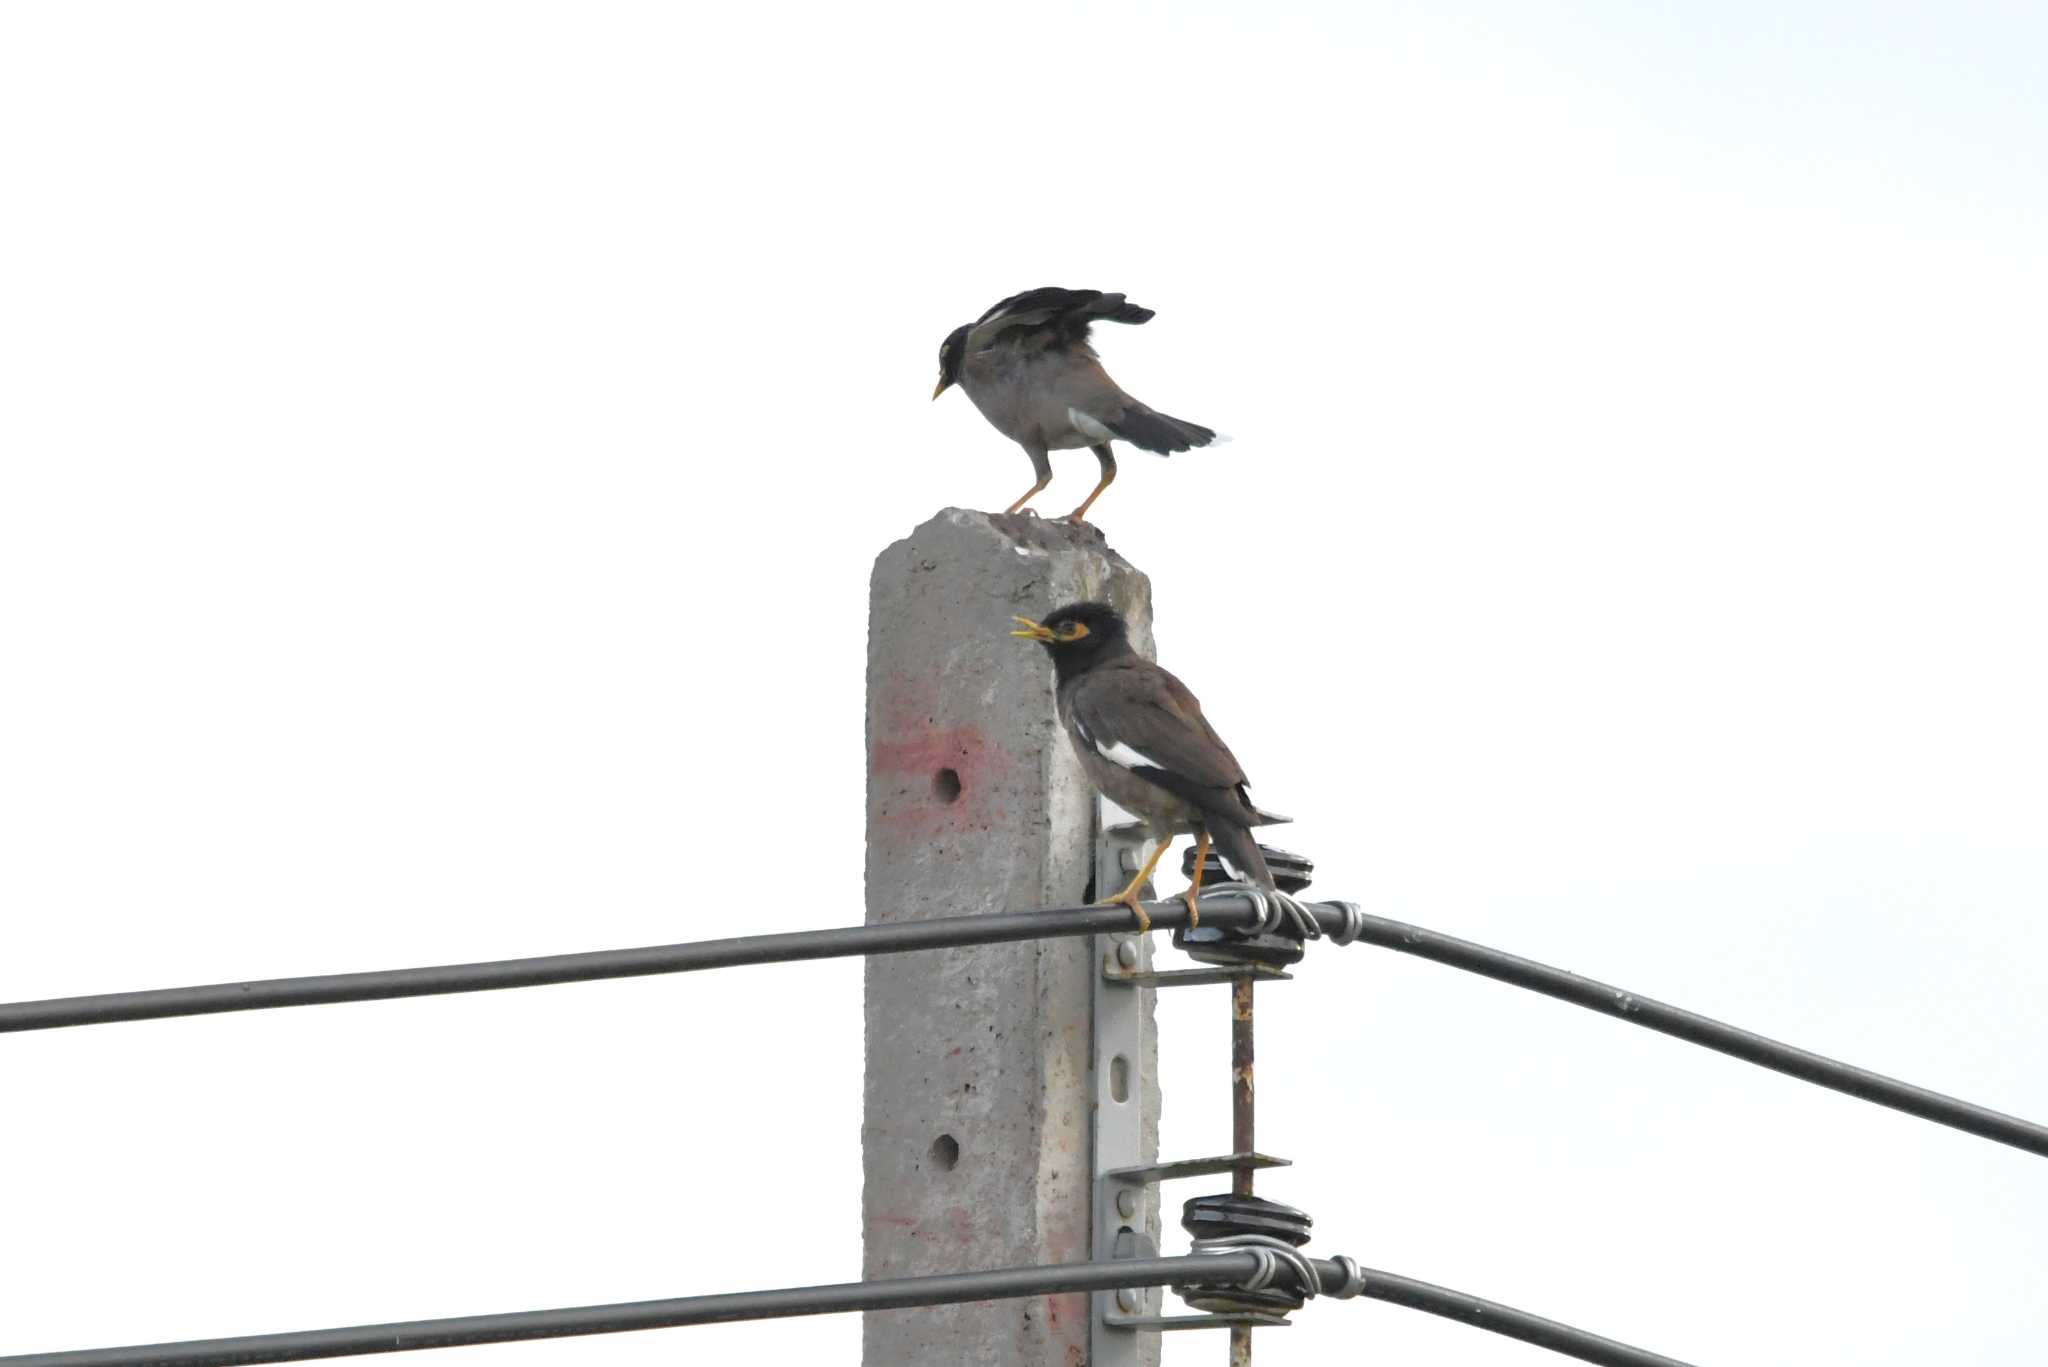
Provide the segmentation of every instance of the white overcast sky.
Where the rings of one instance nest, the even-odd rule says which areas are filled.
[[[2012,1112],[2048,1119],[2048,535],[2046,19],[2037,5],[1716,4],[1212,5],[95,4],[15,2],[0,20],[0,999],[644,944],[860,919],[864,606],[871,557],[942,506],[1002,507],[1029,467],[958,395],[928,403],[940,338],[1005,293],[1048,283],[1125,291],[1159,317],[1099,341],[1127,388],[1236,441],[1164,462],[1133,453],[1097,521],[1155,583],[1162,658],[1194,687],[1331,895],[1573,969]],[[850,1280],[859,1265],[860,970],[846,963],[10,1036],[0,1046],[0,1353]],[[1262,1188],[1314,1212],[1318,1244],[1701,1363],[2039,1364],[2048,1350],[2048,1163],[1455,972],[1356,947],[1319,955],[1261,1010],[1261,1144],[1298,1162]],[[1318,1305],[1260,1343],[1261,1364],[1538,1365],[1548,1353],[1390,1307]],[[859,1323],[850,1317],[461,1351],[465,1364],[856,1361]],[[1201,993],[1164,1003],[1167,1153],[1215,1153],[1226,1125],[1220,1004]],[[1045,506],[1078,502],[1094,462],[1067,453]],[[1222,1346],[1180,1335],[1169,1364],[1213,1362]]]

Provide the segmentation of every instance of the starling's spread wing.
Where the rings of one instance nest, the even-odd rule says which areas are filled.
[[[1152,317],[1152,312],[1126,303],[1122,293],[1108,294],[1094,290],[1070,290],[1058,287],[1042,287],[1005,298],[989,309],[977,320],[977,324],[990,322],[1002,316],[1032,313],[1052,314],[1076,312],[1106,316],[1121,310],[1138,316],[1117,320],[1141,323]]]
[[[1154,316],[1152,311],[1127,302],[1123,294],[1045,287],[1005,298],[982,315],[968,335],[966,350],[977,351],[992,345],[1000,335],[1019,329],[1027,330],[1023,338],[1060,348],[1086,341],[1092,320],[1103,320],[1140,325]]]
[[[1207,722],[1194,695],[1170,673],[1148,662],[1133,659],[1092,669],[1075,683],[1070,702],[1072,723],[1080,738],[1102,757],[1167,790],[1205,812],[1247,824],[1257,824],[1262,815],[1250,803],[1241,766]]]

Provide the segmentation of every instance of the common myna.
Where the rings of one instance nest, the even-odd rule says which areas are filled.
[[[1300,905],[1280,890],[1249,828],[1287,821],[1253,805],[1241,766],[1204,717],[1198,700],[1176,676],[1139,656],[1129,644],[1126,623],[1112,607],[1084,601],[1059,608],[1041,623],[1020,617],[1011,635],[1041,642],[1051,656],[1056,673],[1058,714],[1085,773],[1102,794],[1140,819],[1159,846],[1125,888],[1105,901],[1128,906],[1137,916],[1141,933],[1151,927],[1137,895],[1177,834],[1198,834],[1194,881],[1185,895],[1192,923],[1198,921],[1198,900],[1205,858],[1212,841],[1231,876],[1258,889],[1289,915],[1305,937],[1315,935],[1314,922]]]
[[[1100,463],[1100,482],[1068,519],[1077,524],[1117,473],[1110,442],[1118,438],[1149,452],[1165,455],[1207,445],[1217,437],[1214,430],[1162,414],[1126,394],[1106,373],[1088,342],[1091,323],[1098,319],[1136,325],[1153,318],[1153,311],[1127,302],[1123,294],[1044,287],[1004,299],[971,324],[957,328],[945,339],[939,355],[940,375],[933,399],[957,382],[992,426],[1022,446],[1032,462],[1037,482],[1005,511],[1016,514],[1052,480],[1048,451],[1091,447]]]

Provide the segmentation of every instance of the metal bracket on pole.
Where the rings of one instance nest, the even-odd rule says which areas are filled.
[[[1136,1315],[1131,1316],[1113,1315],[1107,1321],[1111,1328],[1130,1331],[1170,1331],[1227,1328],[1288,1327],[1291,1322],[1287,1318],[1251,1312],[1233,1312],[1225,1314],[1161,1315],[1154,1316]]]
[[[1093,976],[1093,1258],[1149,1257],[1144,1187],[1112,1182],[1111,1172],[1143,1166],[1143,1025],[1146,994],[1128,985],[1151,972],[1151,938],[1131,931],[1094,937],[1101,971]],[[1118,1317],[1156,1318],[1159,1314],[1161,1290],[1133,1288],[1091,1295],[1090,1367],[1141,1367],[1141,1336],[1136,1325],[1113,1323]],[[1095,886],[1099,897],[1122,887],[1141,865],[1146,843],[1140,828],[1109,825],[1110,808],[1099,799]]]
[[[1102,975],[1105,981],[1127,987],[1148,987],[1152,988],[1211,985],[1229,983],[1248,976],[1263,981],[1291,981],[1292,975],[1284,970],[1261,964],[1240,966],[1141,972],[1133,968],[1124,968],[1121,963],[1105,960]],[[1128,956],[1135,961],[1136,953],[1134,949]]]
[[[1289,1160],[1255,1153],[1119,1167],[1096,1175],[1097,1228],[1116,1223],[1124,1211],[1143,1215],[1147,1191],[1160,1182],[1251,1169],[1289,1166]],[[1284,1318],[1252,1311],[1175,1316],[1164,1316],[1151,1300],[1152,1292],[1119,1291],[1113,1294],[1098,1292],[1094,1340],[1121,1338],[1135,1344],[1137,1330],[1166,1331],[1243,1327],[1279,1327],[1288,1323]],[[1120,1229],[1110,1250],[1111,1258],[1150,1258],[1158,1255],[1149,1238],[1134,1229]]]
[[[1143,1150],[1143,1016],[1148,987],[1225,983],[1247,977],[1287,979],[1285,971],[1260,963],[1159,973],[1152,970],[1150,937],[1124,932],[1095,937],[1100,970],[1093,981],[1093,1258],[1100,1259],[1156,1257],[1157,1249],[1146,1228],[1149,1191],[1161,1181],[1287,1165],[1288,1160],[1252,1153],[1166,1163],[1148,1162]],[[1285,1318],[1253,1312],[1164,1316],[1160,1287],[1093,1293],[1090,1322],[1090,1367],[1141,1367],[1141,1333],[1214,1328],[1278,1327]],[[1148,846],[1141,827],[1109,824],[1108,815],[1118,810],[1099,799],[1095,885],[1098,891],[1122,887],[1142,864]]]

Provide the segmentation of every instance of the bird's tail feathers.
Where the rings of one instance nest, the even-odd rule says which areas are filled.
[[[1132,401],[1116,422],[1105,424],[1114,435],[1147,452],[1164,455],[1212,444],[1217,434],[1212,429],[1163,414]]]
[[[1273,889],[1275,885],[1273,876],[1263,854],[1247,828],[1234,822],[1211,818],[1204,823],[1218,854],[1233,878],[1264,889]]]

